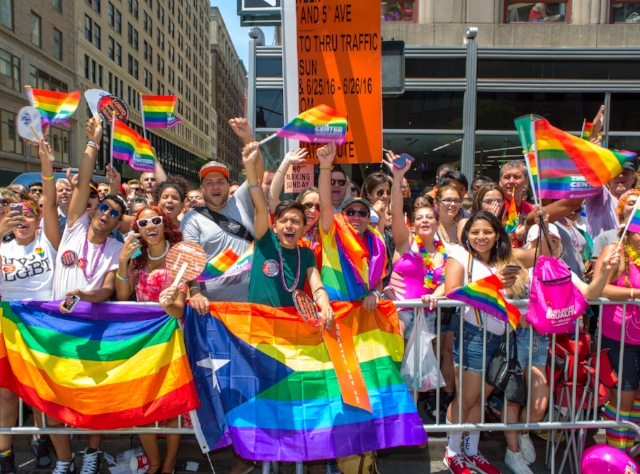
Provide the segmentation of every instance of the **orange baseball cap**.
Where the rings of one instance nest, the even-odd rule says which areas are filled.
[[[220,172],[229,180],[229,171],[226,165],[215,161],[211,161],[203,166],[200,171],[200,177],[201,181],[207,173],[214,171]]]

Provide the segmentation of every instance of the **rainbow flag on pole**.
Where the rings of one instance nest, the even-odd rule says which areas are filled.
[[[183,122],[181,118],[176,117],[174,111],[177,100],[177,96],[153,95],[146,95],[140,94],[144,125],[145,128],[170,128]]]
[[[150,141],[142,137],[133,129],[114,117],[112,125],[112,153],[114,158],[126,161],[132,169],[143,172],[153,172],[155,169],[156,158],[151,147]]]
[[[202,274],[195,280],[203,281],[233,276],[244,272],[250,270],[253,258],[254,243],[252,243],[242,255],[236,254],[231,247],[228,248],[208,261]]]
[[[341,145],[345,142],[347,129],[347,120],[336,111],[327,105],[320,105],[302,113],[278,131],[275,136],[286,138],[312,143],[327,143],[334,142]]]
[[[503,288],[502,284],[496,275],[492,275],[488,277],[471,283],[448,294],[446,298],[460,301],[473,306],[476,310],[476,315],[479,321],[479,326],[481,323],[479,311],[484,312],[510,324],[515,330],[522,315],[518,309],[506,301],[501,292]]]
[[[21,397],[27,403],[63,423],[87,429],[113,429],[145,425],[180,415],[196,408],[199,404],[182,334],[178,320],[165,314],[160,307],[124,304],[93,304],[80,302],[72,314],[60,314],[57,302],[2,302],[0,306],[0,386],[9,389]]]
[[[585,118],[583,125],[581,135],[582,140],[588,140],[590,137],[593,126],[593,122],[587,122]]]
[[[630,220],[627,231],[630,232],[636,233],[640,233],[640,208],[636,204],[634,215],[630,216]]]
[[[512,193],[512,198],[508,210],[507,218],[504,224],[505,230],[508,234],[515,233],[517,228],[518,222],[518,218],[517,207],[514,195]]]
[[[43,124],[53,125],[60,124],[70,127],[69,120],[78,107],[81,96],[80,92],[76,91],[69,93],[59,92],[41,89],[34,89],[27,85],[27,93],[31,105],[37,108],[41,115]]]

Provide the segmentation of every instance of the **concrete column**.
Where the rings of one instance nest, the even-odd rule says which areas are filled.
[[[591,9],[590,24],[601,24],[601,17],[602,3],[608,3],[601,0],[591,0]]]
[[[419,24],[434,24],[434,14],[435,0],[419,0],[419,7],[418,11],[419,17]]]

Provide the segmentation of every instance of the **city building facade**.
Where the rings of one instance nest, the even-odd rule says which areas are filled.
[[[217,123],[214,141],[217,159],[227,165],[230,170],[230,179],[234,181],[241,181],[240,171],[242,170],[241,153],[243,144],[242,140],[235,135],[228,123],[229,118],[244,117],[246,113],[245,100],[246,80],[247,72],[235,49],[223,19],[217,7],[211,7],[210,11],[211,63],[211,106],[215,110]],[[232,21],[238,21],[234,17]]]

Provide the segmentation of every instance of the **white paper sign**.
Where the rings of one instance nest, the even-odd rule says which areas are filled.
[[[98,114],[98,104],[101,99],[105,96],[112,95],[107,92],[103,90],[97,89],[90,89],[85,92],[85,98],[94,117]]]

